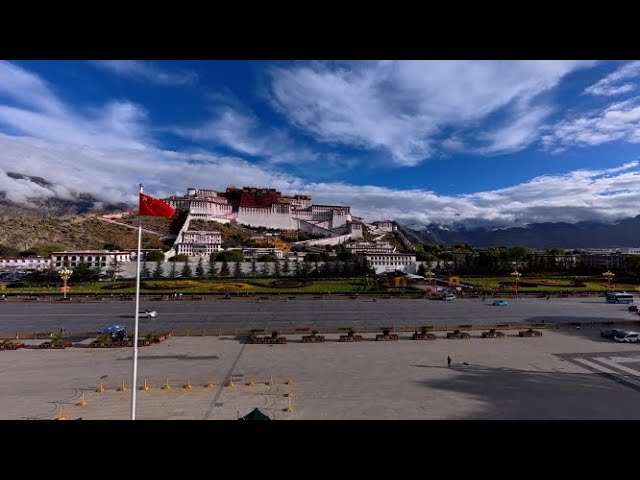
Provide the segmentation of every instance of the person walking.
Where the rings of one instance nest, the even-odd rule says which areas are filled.
[[[451,363],[452,361],[450,355],[449,357],[448,355],[447,360],[448,367],[451,367]]]

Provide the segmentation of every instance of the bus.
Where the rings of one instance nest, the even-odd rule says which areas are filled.
[[[613,303],[617,304],[624,303],[634,303],[634,297],[632,293],[620,292],[609,292],[606,296],[606,303]]]

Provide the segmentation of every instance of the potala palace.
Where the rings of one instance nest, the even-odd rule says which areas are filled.
[[[316,236],[331,237],[348,236],[354,239],[362,238],[362,219],[351,216],[350,206],[327,205],[312,205],[310,196],[306,195],[286,196],[272,188],[236,187],[228,187],[224,193],[211,190],[189,188],[185,196],[172,196],[164,200],[174,208],[188,211],[190,219],[210,220],[222,223],[231,223],[253,227],[263,227],[284,230],[298,230]]]

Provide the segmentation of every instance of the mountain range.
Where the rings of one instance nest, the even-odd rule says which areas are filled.
[[[640,246],[640,215],[633,218],[623,219],[611,224],[587,221],[574,223],[535,223],[522,227],[500,228],[502,229],[477,228],[467,229],[463,226],[454,227],[436,224],[430,224],[425,226],[415,225],[408,226],[398,224],[399,230],[412,242],[440,244],[451,246],[461,243],[468,243],[475,247],[505,246],[510,247],[518,245],[533,248],[597,248],[636,247]]]
[[[461,243],[468,243],[475,247],[502,246],[508,247],[518,245],[534,248],[607,248],[640,246],[640,216],[611,223],[588,221],[573,223],[536,223],[525,226],[506,228],[472,227],[461,225],[450,226],[438,224],[421,225],[417,224],[404,225],[398,224],[400,230],[411,242],[442,244],[449,246]],[[0,220],[16,217],[35,217],[46,218],[123,211],[131,210],[131,206],[124,203],[112,204],[102,202],[89,193],[76,192],[71,194],[71,198],[61,199],[54,191],[54,185],[44,178],[13,172],[7,172],[8,177],[51,190],[52,196],[28,198],[28,203],[18,203],[10,201],[4,191],[0,191]]]

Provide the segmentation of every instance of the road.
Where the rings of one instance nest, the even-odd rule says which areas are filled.
[[[374,302],[369,299],[319,300],[277,300],[235,299],[227,300],[142,302],[139,310],[150,309],[159,312],[156,318],[140,318],[140,328],[144,331],[165,329],[250,328],[272,329],[295,326],[315,327],[408,325],[413,326],[445,324],[475,324],[529,322],[591,322],[640,320],[636,314],[629,313],[626,305],[607,305],[602,298],[577,298],[573,299],[532,299],[510,300],[507,307],[492,306],[489,300],[485,302],[479,299],[460,299],[452,302],[406,299],[380,299]],[[99,303],[8,303],[0,303],[0,333],[58,331],[63,328],[69,331],[97,331],[112,323],[122,324],[131,328],[134,322],[135,302]]]

